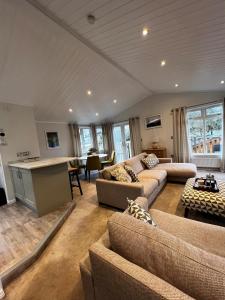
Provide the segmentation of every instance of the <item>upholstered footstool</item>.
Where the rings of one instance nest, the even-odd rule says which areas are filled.
[[[181,198],[182,205],[185,207],[185,217],[187,217],[189,209],[190,210],[192,210],[207,213],[225,218],[225,182],[220,180],[217,180],[218,188],[219,188],[219,192],[215,193],[206,191],[202,191],[194,189],[193,190],[193,185],[195,181],[195,178],[191,178],[187,180],[187,181],[183,192]]]

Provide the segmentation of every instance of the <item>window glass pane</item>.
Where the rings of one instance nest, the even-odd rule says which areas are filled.
[[[201,110],[195,110],[193,111],[189,111],[188,114],[188,118],[194,118],[201,117]]]
[[[214,107],[210,107],[206,109],[206,113],[207,117],[209,115],[222,114],[222,106],[212,106]]]
[[[196,119],[198,120],[190,119],[189,122],[189,139],[191,142],[191,146],[193,154],[194,153],[204,153],[204,124],[202,119]]]
[[[222,140],[222,120],[221,116],[214,116],[216,117],[207,118],[206,121],[206,141],[207,153],[220,153],[222,149],[222,144],[221,146]]]
[[[92,138],[91,129],[88,127],[82,127],[78,130],[80,130],[81,149],[82,155],[86,155],[88,151],[92,146],[93,148],[93,142]]]
[[[98,150],[101,154],[102,153],[104,152],[103,135],[102,131],[102,127],[98,126],[97,128],[96,126],[96,134],[97,136]]]

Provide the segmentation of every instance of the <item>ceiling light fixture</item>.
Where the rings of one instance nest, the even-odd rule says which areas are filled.
[[[179,85],[177,82],[175,85],[176,88],[180,86]]]
[[[117,99],[114,99],[113,102],[115,105],[117,103]]]
[[[224,84],[225,83],[223,79],[222,81],[221,79],[220,84]]]
[[[161,63],[161,65],[162,67],[166,65],[166,60],[162,60]]]
[[[142,30],[142,36],[145,37],[148,35],[149,31],[150,30],[146,27],[145,26]]]
[[[71,108],[69,108],[69,112],[72,113],[73,111],[73,109]]]
[[[87,15],[87,20],[89,24],[94,24],[96,20],[95,16],[91,14]]]
[[[90,96],[92,95],[92,91],[91,90],[87,90],[87,95]]]
[[[96,112],[96,116],[99,116],[99,114],[100,113]]]

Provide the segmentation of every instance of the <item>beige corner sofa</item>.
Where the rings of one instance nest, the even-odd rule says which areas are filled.
[[[148,155],[146,153],[142,153],[134,157],[119,164],[123,165],[126,164],[132,167],[133,169],[138,175],[140,182],[125,183],[112,180],[112,177],[109,171],[116,166],[108,167],[99,172],[99,176],[100,178],[96,180],[96,185],[98,201],[99,203],[109,205],[124,210],[127,206],[126,198],[135,199],[140,196],[147,197],[149,206],[153,202],[166,183],[167,181],[186,182],[187,179],[196,176],[197,170],[195,165],[190,163],[172,163],[172,158],[159,158],[159,164],[150,170],[145,168],[141,160],[144,157]]]
[[[225,248],[224,244],[225,228],[207,224],[183,218],[152,209],[150,212],[158,227],[147,224],[125,213],[114,213],[108,223],[108,231],[94,244],[90,247],[89,252],[80,265],[83,288],[86,300],[132,300],[167,299],[172,300],[191,299],[218,300],[225,299]],[[140,197],[135,200],[139,205],[146,209],[148,208],[148,202],[146,198]]]

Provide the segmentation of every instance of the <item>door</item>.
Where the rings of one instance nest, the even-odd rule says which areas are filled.
[[[114,124],[113,129],[113,137],[115,150],[116,156],[116,161],[117,163],[125,160],[131,157],[130,137],[130,132],[129,125],[127,122],[123,122],[123,123]]]

